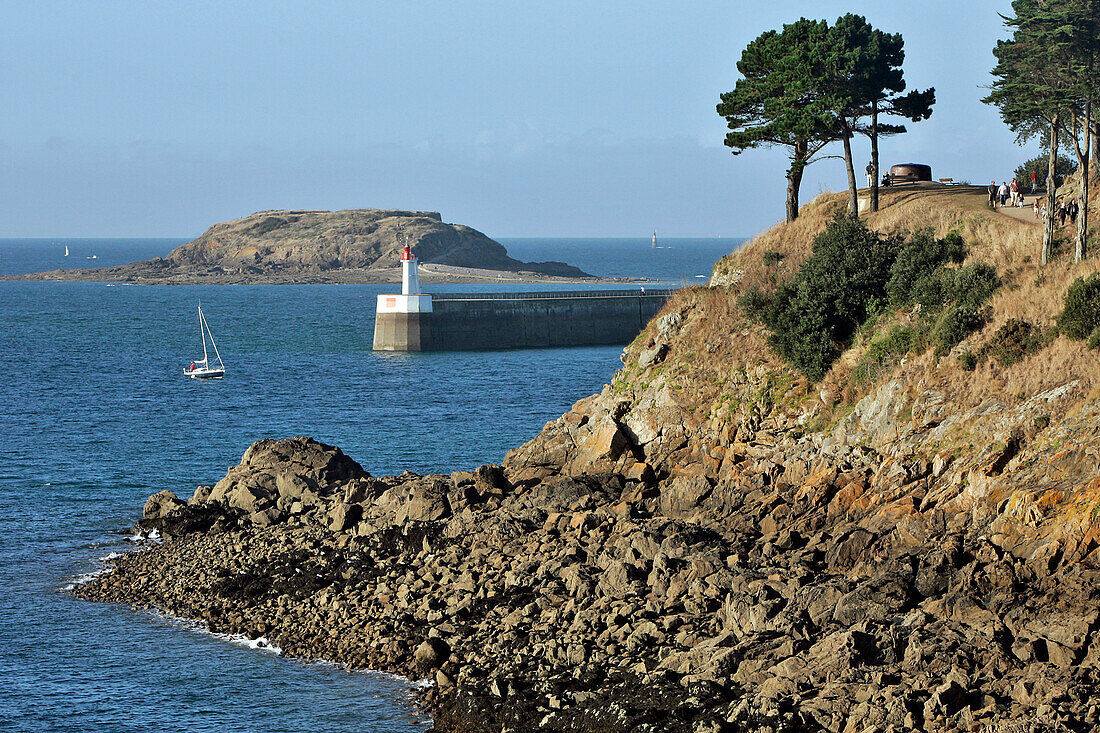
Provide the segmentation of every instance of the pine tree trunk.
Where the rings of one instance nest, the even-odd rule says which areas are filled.
[[[1058,117],[1056,114],[1050,124],[1050,134],[1048,158],[1047,189],[1047,208],[1040,262],[1045,266],[1049,261],[1051,256],[1055,231],[1055,215],[1056,191],[1055,178],[1056,158],[1058,147]]]
[[[849,189],[849,214],[853,216],[858,216],[858,202],[857,185],[853,163],[851,143],[851,133],[846,120],[842,120],[842,137],[845,163],[848,177]]]
[[[1100,124],[1090,120],[1089,127],[1090,132],[1091,162],[1091,175],[1094,176],[1100,174],[1100,163],[1098,163],[1098,155],[1100,155]]]
[[[799,195],[800,185],[806,164],[806,157],[808,150],[808,145],[806,141],[800,140],[795,142],[791,156],[792,162],[787,174],[786,222],[792,222],[798,218],[799,208]]]
[[[1092,129],[1092,105],[1091,98],[1087,98],[1085,109],[1085,150],[1079,161],[1082,168],[1080,179],[1081,183],[1079,197],[1075,254],[1075,261],[1079,262],[1087,256],[1088,211],[1090,172],[1090,156],[1095,150],[1092,146],[1092,137],[1090,133]]]
[[[875,212],[879,211],[879,161],[878,138],[878,118],[877,99],[872,105],[871,128],[871,151],[872,177],[870,189],[870,211]]]
[[[791,222],[796,220],[798,216],[799,202],[799,188],[802,175],[800,172],[796,174],[792,172],[787,177],[786,218],[786,222]]]

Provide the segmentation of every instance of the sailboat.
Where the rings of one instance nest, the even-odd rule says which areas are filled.
[[[652,248],[658,248],[657,241],[657,239],[655,231],[653,232],[652,243]]]
[[[69,249],[66,244],[65,247],[65,249],[64,256],[67,257],[69,256]]]
[[[192,362],[184,372],[185,376],[193,379],[214,378],[223,378],[225,371],[223,363],[204,315],[199,304],[198,311],[200,330],[200,336],[203,346],[203,359]],[[206,343],[208,338],[216,356],[217,366],[210,365]]]

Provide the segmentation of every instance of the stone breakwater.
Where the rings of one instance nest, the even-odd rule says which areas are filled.
[[[640,461],[638,444],[605,394],[583,401],[501,465],[448,475],[372,477],[338,449],[304,438],[259,441],[217,485],[199,487],[187,503],[165,490],[148,499],[138,527],[163,533],[163,543],[114,559],[112,570],[73,590],[80,598],[154,608],[203,622],[213,631],[266,637],[290,655],[394,672],[436,683],[424,693],[438,731],[1093,730],[1100,722],[1100,586],[1096,569],[1080,557],[1093,546],[1043,552],[1049,543],[995,515],[982,517],[938,501],[932,488],[949,475],[945,460],[894,459],[857,447],[828,455],[795,439],[758,432],[752,445],[733,440],[720,458],[676,440]]]

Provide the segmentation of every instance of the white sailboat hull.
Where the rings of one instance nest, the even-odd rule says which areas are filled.
[[[214,368],[202,368],[200,367],[193,370],[185,370],[184,372],[185,376],[194,379],[199,379],[222,378],[225,373],[224,369]]]

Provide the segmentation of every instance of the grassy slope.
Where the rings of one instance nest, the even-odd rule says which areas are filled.
[[[948,502],[967,512],[981,496],[991,499],[994,515],[1016,521],[1024,536],[1036,531],[1080,546],[1075,558],[1089,552],[1100,512],[1100,401],[1097,353],[1060,335],[1038,352],[1007,368],[988,358],[973,371],[963,370],[956,356],[961,350],[978,350],[1009,318],[1022,318],[1051,329],[1068,285],[1078,276],[1096,271],[1096,258],[1073,264],[1069,227],[1060,253],[1044,268],[1037,266],[1041,227],[986,210],[982,189],[932,187],[885,192],[882,210],[866,218],[873,228],[886,232],[932,227],[938,236],[957,230],[969,246],[968,260],[993,264],[1005,284],[991,299],[991,321],[947,355],[937,359],[931,350],[899,356],[868,383],[856,383],[851,375],[869,341],[908,315],[896,313],[864,331],[821,383],[811,384],[769,349],[764,330],[746,319],[735,302],[749,286],[769,287],[793,273],[810,250],[813,237],[844,204],[844,195],[825,194],[804,206],[797,222],[778,224],[717,264],[714,281],[735,281],[729,285],[682,290],[627,350],[622,369],[602,394],[579,402],[574,411],[623,413],[629,427],[634,416],[648,412],[655,424],[674,425],[673,435],[688,435],[688,447],[677,449],[678,439],[661,437],[644,447],[659,476],[716,466],[733,454],[766,455],[775,461],[803,461],[812,471],[818,446],[865,444],[886,460],[946,461],[951,468],[936,480],[932,503]],[[902,393],[885,420],[887,430],[865,431],[866,418],[891,390]],[[765,264],[763,255],[770,250],[786,255],[778,268]],[[650,365],[645,355],[664,344],[664,358]],[[872,502],[894,501],[884,494]],[[1048,391],[1061,388],[1054,400]]]
[[[910,356],[884,373],[872,384],[852,384],[851,375],[869,341],[897,321],[887,318],[876,328],[865,331],[820,384],[810,386],[768,349],[762,329],[746,321],[735,304],[738,296],[753,286],[767,290],[794,273],[811,248],[812,239],[846,203],[843,194],[824,194],[803,207],[799,220],[780,224],[760,235],[715,266],[716,279],[730,278],[737,281],[727,287],[687,290],[671,303],[668,310],[700,309],[699,328],[684,334],[678,346],[692,355],[679,369],[703,383],[719,385],[733,372],[757,366],[785,376],[796,392],[787,396],[797,402],[799,388],[807,395],[825,390],[834,395],[840,412],[885,381],[895,379],[936,385],[958,407],[971,407],[993,397],[1010,404],[1073,379],[1080,379],[1087,395],[1097,387],[1096,355],[1079,342],[1060,337],[1043,350],[1008,368],[986,358],[974,372],[963,371],[953,354],[937,360],[930,352]],[[1075,278],[1096,271],[1096,259],[1073,264],[1068,241],[1052,263],[1042,269],[1038,264],[1041,228],[987,210],[982,189],[937,187],[884,192],[882,209],[866,218],[872,228],[888,233],[931,227],[939,237],[956,230],[969,246],[968,262],[981,260],[994,266],[1006,284],[991,298],[992,318],[985,327],[962,344],[952,354],[984,345],[998,328],[1011,318],[1023,318],[1045,328],[1052,328],[1066,289]],[[763,254],[772,250],[785,256],[778,266],[764,264]],[[703,401],[720,397],[701,387],[697,396]]]

